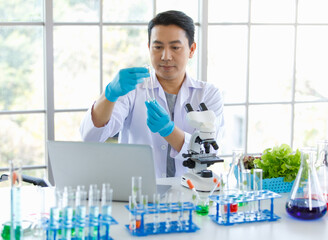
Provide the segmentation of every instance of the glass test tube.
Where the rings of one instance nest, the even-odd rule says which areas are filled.
[[[249,169],[245,169],[242,171],[243,181],[244,179],[242,186],[243,184],[243,189],[245,196],[248,196],[252,188],[251,187],[251,171]],[[252,202],[248,202],[245,204],[244,215],[245,219],[248,220],[249,220],[252,210],[253,205]]]
[[[181,231],[182,230],[184,229],[184,210],[183,206],[184,192],[179,191],[177,194],[178,204],[178,209],[179,207],[178,214],[177,225],[177,229]]]
[[[149,78],[145,78],[146,88],[146,97],[148,102],[153,101],[155,101],[154,88],[154,82],[152,74],[152,69],[150,65],[147,64],[143,66],[146,68],[147,68],[150,75],[150,77]],[[149,89],[150,87],[150,91]]]
[[[89,224],[88,233],[89,239],[97,239],[98,235],[98,227],[99,205],[100,192],[97,188],[97,185],[90,185],[89,190],[89,200],[88,198],[89,204]]]
[[[159,231],[160,227],[160,216],[159,218],[160,210],[160,194],[154,194],[153,197],[154,211],[156,212],[152,215],[154,215],[153,221],[154,227],[153,232],[155,233]]]
[[[136,207],[135,203],[133,199],[133,196],[129,196],[129,210],[130,208],[129,217],[129,229],[133,232],[137,231],[136,230]]]
[[[166,213],[165,230],[165,231],[169,231],[171,229],[172,213],[172,193],[166,193],[165,195],[164,202],[165,200],[165,205],[167,209]]]
[[[60,239],[61,237],[59,234],[60,221],[60,217],[61,199],[61,192],[57,190],[54,194],[55,196],[55,204],[54,206],[50,208],[50,215],[49,224],[49,228],[47,232],[47,239],[50,240]],[[58,235],[57,233],[58,231]]]
[[[22,182],[21,175],[22,168],[20,160],[12,160],[10,161],[9,162],[10,180],[11,202],[11,224],[10,233],[11,239],[14,239],[13,235],[14,237],[15,235],[15,239],[19,239],[23,238],[22,224],[21,217],[21,186]]]
[[[112,209],[112,199],[113,189],[110,188],[110,184],[108,183],[104,183],[102,186],[101,208],[101,212],[102,220],[100,228],[100,235],[101,239],[109,239],[111,215]]]
[[[253,189],[256,197],[260,197],[261,196],[262,186],[262,182],[263,170],[261,169],[254,169],[253,172]],[[258,200],[258,203],[254,202],[255,203],[254,210],[257,218],[258,220],[261,216],[261,202],[262,201]]]
[[[237,177],[236,177],[238,189],[242,192],[244,192],[244,186],[243,184],[245,180],[244,181],[244,177],[242,173],[245,169],[243,160],[245,154],[243,149],[234,149],[233,152],[233,162],[234,166],[236,163],[236,171]]]
[[[140,201],[142,190],[142,177],[140,176],[136,177],[132,177],[132,197],[135,204],[141,204]]]
[[[85,190],[85,188],[82,188],[78,186],[76,191],[75,206],[75,219],[76,223],[75,230],[76,239],[79,240],[83,240],[85,239],[87,235],[85,227],[86,223],[86,215],[87,197],[87,193]]]
[[[71,239],[71,236],[73,224],[73,214],[72,199],[74,199],[72,196],[74,193],[71,187],[64,187],[63,196],[63,216],[62,235],[62,239],[69,240]]]

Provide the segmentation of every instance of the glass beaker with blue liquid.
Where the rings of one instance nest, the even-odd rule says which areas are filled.
[[[296,178],[294,182],[293,187],[286,204],[286,210],[289,215],[296,218],[306,220],[312,220],[320,218],[325,215],[327,211],[327,207],[326,202],[323,196],[316,170],[314,166],[316,155],[316,149],[310,148],[301,149],[301,162],[299,170]]]

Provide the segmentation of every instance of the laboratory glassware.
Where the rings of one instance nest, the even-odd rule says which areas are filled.
[[[155,101],[154,88],[154,82],[152,74],[152,69],[150,65],[147,64],[143,66],[147,69],[150,75],[149,78],[145,78],[146,90],[146,96],[147,102]]]
[[[9,161],[10,183],[11,205],[11,219],[10,238],[13,239],[23,239],[22,223],[21,216],[21,187],[22,181],[21,174],[22,170],[21,161],[19,160],[11,160]]]
[[[154,216],[153,220],[154,224],[153,232],[156,233],[158,230],[159,232],[160,224],[160,214],[159,216],[160,212],[160,194],[153,194],[153,198],[154,210],[155,210],[154,212]]]
[[[294,182],[292,190],[286,203],[286,210],[289,215],[296,218],[306,220],[318,219],[325,215],[327,208],[326,202],[323,196],[320,185],[314,165],[316,154],[316,150],[312,148],[305,148],[301,150],[301,164],[296,178]]]
[[[245,169],[243,160],[245,154],[243,149],[234,149],[233,152],[233,159],[232,163],[234,167],[235,165],[237,176],[238,177],[236,177],[238,189],[243,192],[244,190],[244,183],[245,181],[244,176],[242,173]]]
[[[260,197],[262,189],[262,185],[263,171],[262,169],[254,169],[253,172],[253,189],[255,196],[256,197]],[[254,210],[258,219],[261,217],[261,202],[259,199],[258,203],[254,202]]]
[[[323,195],[328,207],[328,140],[322,140],[317,143],[317,156],[316,167],[320,184],[323,194]]]

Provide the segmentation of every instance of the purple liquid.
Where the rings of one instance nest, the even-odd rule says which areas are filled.
[[[327,211],[327,207],[325,203],[317,200],[316,199],[312,199],[312,209],[310,210],[308,205],[309,199],[307,198],[298,198],[293,200],[289,200],[286,204],[286,210],[288,214],[296,218],[301,219],[308,220],[312,220],[320,218],[325,215]]]

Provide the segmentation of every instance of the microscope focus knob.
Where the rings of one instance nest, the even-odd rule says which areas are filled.
[[[205,178],[209,178],[213,177],[212,171],[210,170],[209,170],[205,169],[207,170],[202,170],[201,173],[201,177]]]

